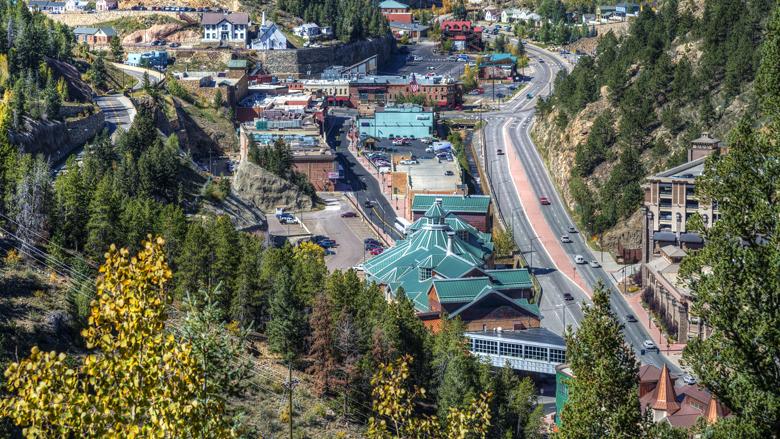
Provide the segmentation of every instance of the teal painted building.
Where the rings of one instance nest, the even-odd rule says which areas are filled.
[[[384,107],[377,108],[373,117],[360,117],[358,124],[361,138],[373,137],[380,139],[386,139],[394,137],[405,137],[418,139],[432,136],[434,132],[434,111],[415,104],[401,104],[399,105],[388,105]]]
[[[555,421],[556,425],[561,426],[561,414],[563,409],[569,398],[568,387],[567,382],[574,378],[573,372],[568,364],[562,364],[557,366],[556,367],[556,391],[555,402],[556,406]]]

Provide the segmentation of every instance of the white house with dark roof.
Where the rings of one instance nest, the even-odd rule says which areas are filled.
[[[221,42],[246,44],[248,37],[248,28],[250,23],[248,14],[244,13],[203,13],[201,20],[201,26],[203,30],[202,42]]]
[[[319,37],[321,33],[321,28],[315,23],[306,23],[301,25],[294,28],[293,33],[298,36],[310,40]]]
[[[56,1],[58,2],[51,1],[31,0],[27,2],[28,9],[32,12],[36,11],[54,14],[60,14],[65,12],[66,8],[66,2],[62,1]]]
[[[287,48],[287,38],[278,28],[273,22],[266,22],[265,15],[263,11],[261,24],[258,30],[257,38],[256,38],[250,42],[250,48],[256,50],[282,50]]]
[[[95,10],[99,12],[102,11],[106,11],[116,9],[118,8],[118,0],[96,0],[95,5]]]

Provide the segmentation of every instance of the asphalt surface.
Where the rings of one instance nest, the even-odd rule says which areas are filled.
[[[416,75],[424,75],[430,72],[444,76],[450,76],[457,79],[461,77],[465,68],[466,62],[449,60],[447,54],[438,53],[434,53],[435,46],[433,42],[426,41],[415,44],[406,46],[409,53],[399,53],[395,54],[393,60],[379,73],[393,75],[408,75],[413,73]],[[410,55],[412,56],[416,55],[421,57],[422,61],[409,61],[407,60]]]
[[[486,129],[488,172],[492,172],[495,199],[506,221],[514,230],[517,245],[525,254],[544,289],[543,299],[540,305],[543,315],[543,325],[554,330],[561,328],[564,315],[567,320],[566,324],[576,328],[583,315],[581,308],[583,303],[590,302],[584,293],[565,276],[557,270],[539,241],[534,239],[536,235],[525,214],[513,184],[505,158],[496,154],[498,148],[514,148],[524,167],[532,188],[537,196],[547,196],[552,203],[542,209],[543,215],[555,234],[560,235],[568,234],[573,242],[562,246],[572,260],[577,253],[589,260],[595,259],[580,233],[568,233],[568,227],[574,224],[564,206],[553,184],[544,164],[529,135],[538,96],[546,96],[549,92],[556,73],[564,68],[562,59],[531,46],[525,46],[531,55],[534,68],[533,78],[523,94],[508,104],[499,112],[486,113],[482,116],[489,122]],[[625,325],[624,333],[627,341],[635,351],[640,361],[658,366],[666,363],[672,372],[679,373],[681,368],[656,351],[648,351],[641,355],[643,341],[651,338],[641,323],[628,323],[625,317],[633,312],[614,286],[608,274],[602,268],[593,268],[588,265],[579,265],[574,276],[581,276],[592,289],[600,280],[610,291],[612,307],[620,322]],[[503,130],[508,124],[511,144],[504,144]],[[575,300],[567,302],[562,298],[565,292],[572,294]],[[532,93],[535,99],[527,100],[524,93]],[[540,58],[546,62],[539,63]]]
[[[121,94],[112,94],[114,95],[99,96],[95,98],[95,103],[101,108],[105,115],[106,126],[111,134],[118,128],[126,130],[130,127],[136,112],[131,100],[127,97]]]

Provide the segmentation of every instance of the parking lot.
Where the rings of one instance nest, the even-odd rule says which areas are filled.
[[[329,270],[342,269],[347,269],[355,266],[372,257],[371,252],[365,250],[364,242],[366,238],[378,239],[377,235],[356,209],[342,196],[327,198],[325,209],[301,213],[297,212],[291,212],[297,219],[302,220],[303,224],[282,224],[272,215],[268,216],[270,234],[281,237],[290,236],[293,241],[302,239],[321,240],[326,239],[332,241],[326,250],[325,262]],[[353,217],[345,217],[341,215],[348,212],[352,212],[357,215]]]

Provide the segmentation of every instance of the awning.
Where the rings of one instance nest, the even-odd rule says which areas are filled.
[[[704,240],[701,236],[696,233],[683,233],[680,237],[680,242],[691,243],[699,244],[704,242]]]

